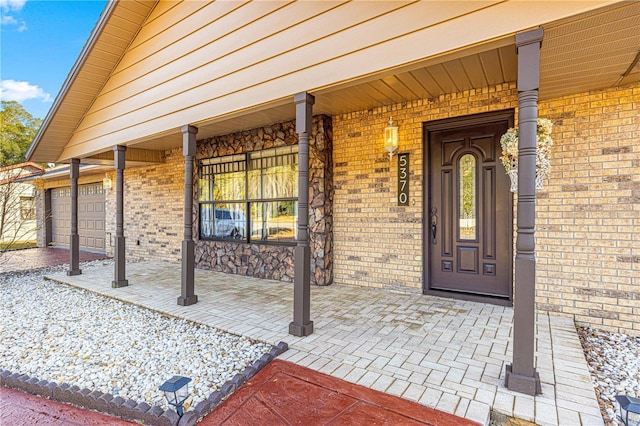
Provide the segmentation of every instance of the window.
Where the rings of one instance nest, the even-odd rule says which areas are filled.
[[[459,236],[460,240],[476,240],[477,236],[476,203],[476,160],[474,156],[470,154],[464,154],[459,161]]]
[[[200,235],[201,239],[241,240],[250,241],[291,243],[295,241],[297,224],[298,169],[297,162],[297,145],[249,153],[201,160],[199,164],[199,189]]]
[[[20,214],[21,220],[34,220],[36,215],[35,208],[35,202],[34,197],[20,197]]]

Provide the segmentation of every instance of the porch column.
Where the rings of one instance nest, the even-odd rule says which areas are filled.
[[[309,335],[313,333],[313,323],[310,319],[310,250],[308,229],[309,207],[309,139],[312,128],[312,108],[315,98],[306,92],[295,94],[294,99],[296,106],[296,131],[299,137],[298,156],[298,217],[297,240],[294,257],[295,264],[294,275],[294,291],[293,320],[289,326],[289,333],[300,337]]]
[[[114,254],[115,266],[114,281],[112,281],[112,288],[118,288],[128,286],[128,280],[126,280],[125,267],[126,263],[125,254],[124,219],[124,179],[125,159],[126,147],[118,145],[113,147],[114,153],[114,165],[116,172],[116,180],[115,184],[116,196],[116,223],[115,250]]]
[[[538,112],[537,107],[539,80],[539,67],[540,49],[543,36],[542,27],[534,30],[516,34],[516,43],[518,59],[518,120],[519,136],[517,226],[515,268],[514,327],[513,348],[513,363],[506,366],[505,386],[511,390],[531,395],[542,394],[540,378],[534,366],[535,336],[535,241],[534,237],[535,217],[536,132]]]
[[[79,268],[79,245],[78,222],[78,184],[80,159],[75,158],[71,159],[70,172],[71,194],[71,226],[69,252],[70,252],[70,266],[67,275],[70,276],[78,275],[82,272]]]
[[[195,126],[186,125],[181,128],[183,136],[183,154],[185,159],[184,190],[184,238],[182,242],[182,263],[181,286],[181,295],[177,300],[178,305],[187,306],[197,303],[198,298],[194,293],[194,274],[195,262],[193,234],[193,181],[194,159],[196,155],[196,135],[198,130]]]

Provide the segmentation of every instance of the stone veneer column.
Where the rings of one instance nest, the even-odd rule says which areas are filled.
[[[534,366],[535,336],[535,198],[536,153],[537,105],[539,83],[540,49],[543,36],[542,27],[516,35],[516,43],[518,59],[518,90],[519,112],[518,119],[519,137],[517,225],[517,232],[515,266],[514,328],[513,347],[513,363],[506,366],[505,386],[511,390],[531,395],[542,393],[540,378]]]
[[[116,172],[116,180],[115,184],[116,192],[116,229],[114,257],[115,264],[114,279],[112,282],[112,288],[118,288],[128,286],[128,280],[126,280],[125,267],[126,263],[125,252],[124,221],[124,178],[125,160],[126,146],[113,146],[114,154],[114,165]]]
[[[197,303],[198,298],[194,293],[194,276],[195,262],[193,232],[193,199],[194,159],[196,155],[196,135],[198,130],[195,126],[186,125],[181,128],[183,136],[183,153],[185,161],[184,186],[184,238],[182,242],[182,263],[181,286],[181,294],[178,298],[177,303],[182,306],[188,306]]]
[[[309,335],[313,333],[313,323],[310,319],[310,250],[308,229],[309,207],[309,139],[312,127],[312,106],[314,102],[314,97],[306,92],[295,94],[294,99],[296,106],[296,131],[299,137],[298,156],[298,219],[297,242],[294,257],[295,265],[294,286],[293,320],[289,326],[289,333],[300,337]]]
[[[82,272],[79,268],[79,245],[78,222],[78,187],[79,169],[80,159],[75,158],[71,160],[70,168],[71,198],[71,219],[70,242],[69,248],[70,256],[70,266],[67,275],[70,276],[78,275]]]

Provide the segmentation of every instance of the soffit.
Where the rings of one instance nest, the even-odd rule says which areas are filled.
[[[554,98],[576,93],[628,84],[640,81],[640,68],[637,64],[625,78],[623,76],[640,51],[640,1],[620,3],[568,19],[544,25],[545,33],[541,52],[540,95],[542,99]]]

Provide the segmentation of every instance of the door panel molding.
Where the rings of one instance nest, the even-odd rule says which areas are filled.
[[[503,217],[496,216],[497,206],[496,193],[492,190],[497,183],[496,179],[504,180],[499,177],[499,146],[494,143],[495,139],[479,134],[469,137],[467,143],[452,132],[470,131],[474,127],[498,124],[513,127],[515,113],[513,109],[445,119],[423,123],[423,201],[423,293],[507,305],[512,304],[513,288],[513,237],[512,226],[509,225],[508,248],[508,259],[504,260],[504,243],[499,254],[496,247],[497,242],[492,236],[496,230],[497,221],[502,222],[508,215],[508,223],[513,224],[513,211],[512,194],[508,193],[507,211],[502,213]],[[476,213],[481,216],[476,219],[476,241],[459,241],[456,223],[458,200],[454,199],[459,184],[456,163],[464,153],[471,152],[478,158],[476,176],[482,180],[476,190],[476,195],[484,200],[481,206],[476,206]],[[499,296],[478,293],[469,289],[441,289],[431,288],[431,267],[436,268],[436,276],[441,271],[457,271],[470,277],[475,276],[489,278],[498,274],[508,273],[509,289],[508,294]],[[451,132],[451,137],[433,154],[438,156],[443,168],[435,179],[431,169],[432,157],[431,140],[434,132]],[[436,205],[442,210],[437,212],[437,238],[443,237],[442,245],[439,240],[435,246],[432,241],[432,208]],[[438,202],[432,202],[432,184],[437,184],[441,194],[438,198]],[[459,254],[464,265],[455,261]],[[433,254],[438,262],[431,266]],[[440,250],[434,253],[436,247]],[[496,165],[487,165],[488,162]]]

